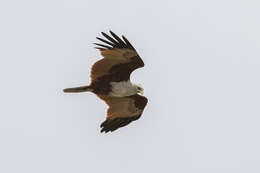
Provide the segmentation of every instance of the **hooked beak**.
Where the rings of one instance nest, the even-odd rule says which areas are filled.
[[[141,90],[139,91],[142,96],[144,94],[144,90]]]

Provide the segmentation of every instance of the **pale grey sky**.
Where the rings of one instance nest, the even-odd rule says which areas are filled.
[[[91,0],[47,0],[43,1],[23,0],[0,1],[0,36],[1,56],[0,71],[1,81],[0,144],[0,172],[7,173],[98,173],[102,172],[113,173],[131,173],[135,172],[164,173],[260,173],[260,141],[259,137],[260,107],[260,21],[260,2],[253,0],[220,0],[216,1],[200,0],[162,0],[158,1],[138,0],[125,1],[113,0],[105,1]],[[88,84],[91,65],[100,58],[99,52],[92,47],[101,31],[111,30],[120,35],[125,35],[136,48],[146,65],[132,74],[132,81],[142,84],[149,101],[142,117],[137,121],[112,133],[100,134],[99,124],[105,119],[106,105],[91,93],[75,94],[63,94],[63,88]]]

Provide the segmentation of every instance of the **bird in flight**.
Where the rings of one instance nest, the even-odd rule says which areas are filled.
[[[140,118],[147,103],[148,99],[138,93],[143,94],[143,89],[140,85],[134,84],[130,81],[130,76],[133,71],[144,66],[144,62],[142,60],[139,56],[135,49],[127,39],[122,35],[122,39],[110,30],[111,37],[104,32],[100,33],[105,37],[105,39],[97,37],[97,39],[104,44],[94,43],[97,47],[96,47],[100,52],[103,58],[95,63],[94,64],[91,69],[91,81],[90,85],[72,88],[67,88],[62,91],[69,93],[88,92],[92,92],[105,102],[109,107],[107,111],[107,116],[105,121],[100,125],[101,129],[101,132],[112,132]]]

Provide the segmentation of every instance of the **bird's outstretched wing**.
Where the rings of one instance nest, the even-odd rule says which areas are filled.
[[[99,49],[103,58],[95,63],[92,67],[91,72],[91,77],[92,83],[93,81],[102,79],[103,76],[109,76],[109,79],[116,82],[121,81],[125,81],[129,80],[130,76],[131,73],[136,69],[144,66],[144,64],[142,60],[139,56],[135,49],[127,39],[123,36],[122,35],[122,39],[120,38],[115,34],[111,31],[110,32],[111,36],[107,35],[106,33],[102,32],[102,35],[107,39],[103,39],[98,37],[96,38],[104,43],[105,44],[93,43],[98,46],[100,46],[95,48]]]
[[[109,107],[107,111],[107,117],[105,121],[100,125],[101,129],[101,132],[106,132],[106,133],[110,131],[112,132],[118,129],[119,128],[127,125],[133,121],[139,119],[148,101],[146,97],[137,94],[131,96],[119,98],[120,97],[107,97],[102,95],[98,95],[101,99],[105,101]]]

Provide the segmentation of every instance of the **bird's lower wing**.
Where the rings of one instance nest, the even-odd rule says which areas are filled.
[[[147,99],[144,97],[139,95],[135,95],[121,98],[115,97],[110,97],[102,96],[98,96],[107,103],[109,107],[107,111],[107,117],[105,121],[99,126],[103,129],[101,129],[101,132],[107,132],[116,130],[119,128],[127,125],[133,121],[139,119],[142,114],[143,110],[147,103]]]

